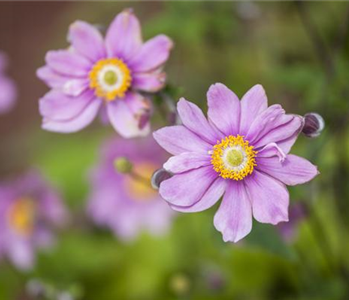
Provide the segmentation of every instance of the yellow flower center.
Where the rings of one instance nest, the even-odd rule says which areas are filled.
[[[230,136],[224,138],[214,146],[211,155],[211,161],[213,168],[222,178],[226,179],[241,180],[248,175],[252,174],[253,171],[256,164],[255,158],[257,153],[258,152],[253,150],[254,147],[249,145],[249,142],[244,140],[242,136],[239,135],[235,136],[230,135]]]
[[[116,58],[111,58],[109,59],[104,59],[100,60],[94,65],[89,74],[90,84],[90,88],[95,90],[95,94],[99,97],[104,99],[107,101],[113,101],[117,98],[121,98],[124,97],[131,84],[132,79],[130,70],[124,62]]]
[[[156,197],[157,193],[151,186],[151,177],[154,172],[157,168],[154,164],[146,162],[142,163],[134,164],[133,169],[133,173],[138,175],[136,176],[127,176],[126,181],[126,189],[129,196],[133,199],[138,202],[147,202],[152,200]]]
[[[24,236],[29,236],[33,232],[35,224],[36,214],[36,206],[34,200],[28,197],[23,197],[18,199],[13,203],[8,212],[8,221],[11,228],[17,233]]]

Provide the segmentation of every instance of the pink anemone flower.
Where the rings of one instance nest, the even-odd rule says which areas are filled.
[[[52,245],[54,238],[54,229],[64,224],[67,219],[67,212],[61,198],[55,189],[51,187],[47,181],[36,171],[31,171],[19,178],[9,182],[0,182],[0,258],[4,257],[10,260],[17,268],[25,270],[32,268],[34,264],[37,249]]]
[[[88,213],[97,225],[105,226],[111,229],[115,235],[125,241],[130,241],[135,239],[144,231],[156,236],[167,233],[172,223],[175,213],[151,186],[151,176],[158,169],[168,156],[157,144],[150,135],[146,138],[127,140],[118,138],[110,140],[103,146],[100,161],[91,174],[91,193],[88,208]],[[120,168],[119,163],[125,165],[129,172],[121,173],[116,169]]]
[[[170,205],[175,210],[183,212],[198,212],[210,208],[223,196],[222,202],[214,218],[214,227],[222,232],[224,241],[238,242],[252,230],[252,215],[258,222],[274,224],[288,221],[289,194],[286,185],[292,186],[310,181],[318,174],[317,168],[305,159],[288,153],[303,128],[303,118],[297,115],[286,114],[280,105],[268,106],[265,91],[261,85],[256,85],[247,92],[241,100],[223,84],[218,83],[211,86],[208,92],[208,120],[196,105],[183,99],[178,102],[177,110],[184,125],[165,127],[155,132],[154,137],[163,148],[173,155],[164,165],[165,169],[175,175],[160,184],[159,193]]]
[[[82,21],[76,21],[70,27],[68,37],[71,47],[65,50],[49,51],[46,56],[46,65],[37,70],[37,76],[53,89],[41,98],[39,107],[43,120],[42,128],[49,131],[64,133],[76,132],[84,128],[92,122],[98,113],[105,119],[109,120],[114,129],[122,136],[128,138],[147,135],[150,130],[149,120],[151,112],[151,103],[149,99],[144,93],[153,93],[159,91],[165,84],[166,75],[162,70],[162,66],[168,59],[173,43],[166,35],[159,35],[143,43],[140,23],[131,10],[126,10],[117,15],[107,30],[105,38],[104,39],[96,27]]]

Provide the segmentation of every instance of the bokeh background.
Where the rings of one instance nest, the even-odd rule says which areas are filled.
[[[119,299],[230,299],[270,300],[283,299],[349,299],[349,126],[349,4],[344,2],[151,2],[100,2],[0,2],[0,49],[6,52],[10,59],[8,73],[17,83],[19,95],[18,103],[11,113],[0,116],[0,176],[2,180],[15,177],[32,167],[39,169],[61,192],[72,217],[64,229],[59,232],[54,248],[38,252],[35,267],[27,272],[19,271],[10,262],[0,262],[0,299],[56,299],[52,291],[67,290],[66,299],[114,300]],[[302,115],[311,111],[319,112],[325,119],[326,127],[320,137],[312,140],[301,135],[292,153],[303,156],[319,166],[321,174],[310,184],[290,188],[291,203],[304,205],[308,214],[294,225],[297,234],[291,239],[285,239],[277,227],[255,223],[252,233],[239,244],[223,243],[220,233],[213,228],[213,217],[216,207],[202,213],[177,215],[170,232],[162,237],[154,237],[145,233],[131,243],[123,243],[108,230],[95,227],[85,214],[86,201],[89,191],[88,172],[97,160],[101,142],[117,134],[109,127],[104,127],[97,121],[90,127],[78,133],[66,135],[46,132],[40,129],[41,118],[38,112],[38,100],[48,89],[35,75],[36,69],[44,64],[44,57],[47,50],[67,47],[66,35],[69,25],[77,19],[85,20],[105,29],[119,11],[131,6],[142,23],[145,40],[161,32],[169,35],[176,43],[166,68],[169,84],[178,88],[173,95],[176,101],[179,96],[183,96],[206,109],[206,91],[212,83],[222,82],[241,96],[256,83],[262,84],[267,92],[270,104],[279,103],[289,112]],[[28,282],[43,285],[47,291],[45,298],[34,298],[28,291]],[[160,113],[156,110],[153,120],[153,129],[165,125]]]

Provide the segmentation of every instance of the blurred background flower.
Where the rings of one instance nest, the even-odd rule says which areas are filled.
[[[132,240],[143,231],[147,231],[154,235],[160,235],[166,233],[169,229],[174,213],[151,186],[151,176],[161,165],[166,158],[166,154],[155,142],[152,137],[142,139],[124,140],[120,138],[106,142],[102,149],[102,152],[99,164],[95,168],[92,174],[90,183],[91,193],[88,210],[89,214],[96,223],[100,225],[105,225],[112,229],[115,234],[124,240]]]
[[[0,184],[0,233],[0,256],[8,258],[20,269],[30,269],[34,264],[36,248],[49,247],[53,242],[53,237],[52,230],[55,226],[62,225],[66,219],[66,213],[60,198],[55,190],[35,171],[31,171],[15,180],[8,182],[4,182]]]
[[[6,70],[8,65],[8,59],[5,53],[4,53],[0,51],[0,114],[6,113],[11,110],[15,103],[17,95],[17,92],[16,87],[13,81],[14,80],[9,79],[5,73]]]

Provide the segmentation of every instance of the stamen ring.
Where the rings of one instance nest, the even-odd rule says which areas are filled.
[[[226,179],[241,180],[253,172],[254,168],[257,164],[255,159],[257,152],[253,150],[254,147],[249,145],[249,141],[245,141],[243,137],[239,135],[235,136],[230,135],[217,142],[217,143],[213,148],[211,156],[211,161],[213,168],[222,178]]]
[[[90,84],[90,88],[95,90],[95,94],[99,97],[104,99],[107,101],[113,101],[117,98],[122,98],[130,87],[132,79],[130,70],[127,66],[122,60],[115,58],[111,58],[109,59],[104,59],[100,60],[94,65],[89,74]]]

